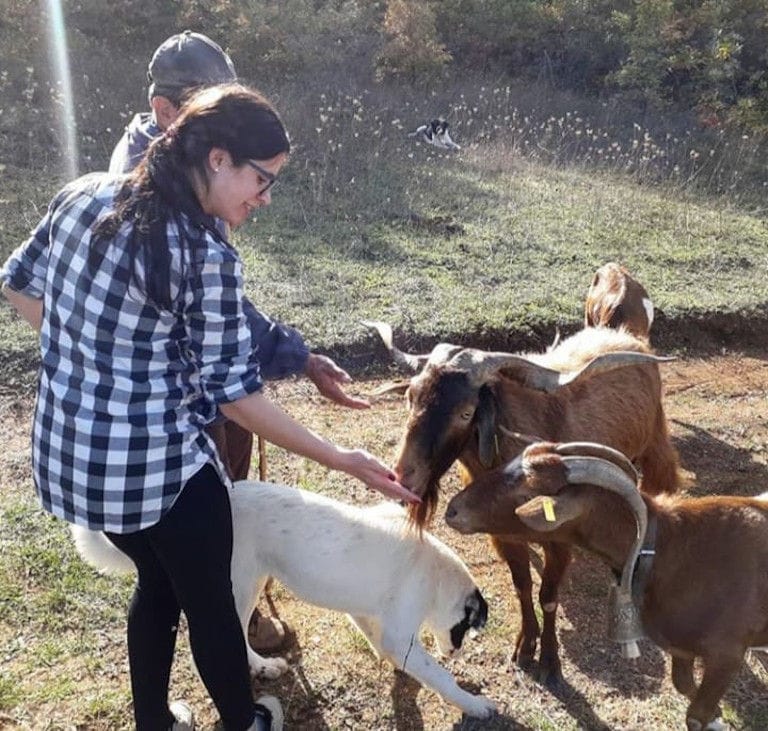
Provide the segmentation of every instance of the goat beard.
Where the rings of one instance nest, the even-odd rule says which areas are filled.
[[[439,498],[439,478],[433,478],[428,482],[425,490],[421,497],[421,503],[413,504],[409,505],[409,517],[411,522],[421,529],[429,525],[433,518],[436,511]]]

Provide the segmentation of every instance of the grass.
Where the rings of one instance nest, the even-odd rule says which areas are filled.
[[[271,207],[235,235],[244,260],[248,293],[260,309],[299,329],[313,348],[330,352],[352,370],[381,370],[383,350],[359,320],[387,319],[395,326],[398,345],[420,350],[441,339],[516,349],[549,343],[557,329],[578,328],[583,299],[594,269],[611,259],[623,262],[648,289],[661,313],[653,333],[673,349],[689,347],[700,328],[708,328],[718,349],[738,335],[740,347],[765,341],[768,295],[768,230],[759,199],[762,189],[758,140],[715,140],[710,150],[683,132],[658,134],[638,125],[611,125],[611,118],[592,122],[582,111],[542,112],[504,86],[455,89],[451,134],[464,146],[460,154],[440,154],[404,135],[447,100],[417,101],[403,89],[396,120],[383,93],[330,94],[295,105],[289,125],[298,144]],[[0,527],[0,727],[118,729],[131,725],[122,621],[132,582],[98,576],[78,562],[65,527],[41,513],[30,487],[28,423],[37,363],[37,337],[0,301],[0,348],[4,366],[0,386]],[[504,695],[507,717],[531,729],[678,727],[685,704],[666,685],[662,655],[656,652],[639,670],[607,663],[605,645],[581,636],[586,623],[592,638],[601,636],[593,615],[603,593],[603,581],[581,575],[578,633],[568,621],[561,624],[568,657],[569,696],[553,698],[528,677],[509,668],[509,655],[517,627],[508,577],[478,541],[455,546],[483,579],[494,606],[482,652],[455,668],[466,682]],[[302,635],[294,672],[279,688],[295,719],[308,718],[306,728],[336,728],[330,709],[339,706],[345,724],[360,728],[395,727],[451,728],[456,715],[437,700],[408,685],[375,663],[364,642],[343,623],[277,594],[279,602]],[[351,439],[392,460],[402,413],[387,401],[361,416],[329,412],[313,390],[294,383],[285,407],[319,432],[348,443]],[[36,223],[59,183],[49,172],[8,168],[0,201],[0,257],[5,258]],[[270,450],[270,479],[298,484],[357,503],[372,498],[363,488],[304,459]],[[755,730],[768,727],[768,710],[753,698],[764,677],[755,665],[729,697],[728,717],[737,727]],[[173,686],[193,696],[207,719],[211,716],[182,636]],[[727,402],[712,393],[693,411],[704,429],[718,425]],[[731,433],[723,426],[723,441],[744,441],[744,453],[765,444],[764,434]],[[396,699],[380,712],[382,694]]]
[[[764,220],[723,203],[672,196],[669,190],[641,186],[610,173],[558,169],[522,160],[510,172],[488,172],[479,153],[464,158],[439,160],[431,171],[434,183],[417,182],[423,191],[408,211],[371,225],[332,225],[306,230],[303,235],[278,235],[287,198],[236,235],[245,260],[250,291],[266,312],[298,326],[315,346],[334,348],[367,338],[359,319],[386,319],[415,339],[468,339],[488,333],[520,333],[553,332],[555,326],[576,322],[592,272],[608,259],[623,261],[653,295],[654,301],[671,319],[697,312],[745,312],[768,299],[764,289],[768,232]]]
[[[655,129],[627,120],[614,107],[579,104],[549,96],[545,103],[531,91],[468,82],[454,87],[450,101],[437,96],[426,101],[405,88],[397,91],[399,117],[392,116],[393,90],[322,91],[286,90],[282,103],[296,145],[271,206],[234,235],[245,262],[248,294],[263,311],[299,328],[313,348],[329,351],[352,366],[370,360],[373,344],[360,319],[388,319],[404,341],[421,347],[445,339],[521,348],[549,342],[557,326],[566,330],[580,322],[582,300],[594,270],[611,258],[625,264],[646,287],[664,316],[658,330],[682,331],[690,319],[712,314],[750,319],[768,303],[768,230],[760,195],[768,180],[759,161],[765,159],[764,141],[717,132],[698,133],[657,122]],[[41,176],[7,166],[5,189],[0,204],[0,256],[5,257],[41,216],[57,182],[46,172]],[[408,138],[406,133],[435,109],[450,105],[452,130],[464,149],[447,154]],[[0,309],[0,350],[21,367],[34,358],[35,338]]]
[[[4,495],[0,508],[0,554],[0,642],[4,648],[0,678],[0,727],[5,727],[12,716],[22,728],[43,728],[40,713],[49,715],[56,729],[57,708],[77,697],[78,711],[86,722],[97,722],[97,728],[119,728],[130,703],[130,692],[124,682],[112,687],[104,680],[122,675],[126,667],[122,658],[117,665],[111,655],[123,645],[122,628],[132,581],[97,576],[77,556],[65,525],[42,513],[30,489],[28,466],[22,483],[14,482],[3,468]],[[31,721],[20,708],[38,709]]]

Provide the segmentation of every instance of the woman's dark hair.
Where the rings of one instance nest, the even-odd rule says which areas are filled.
[[[179,116],[163,135],[152,142],[144,158],[127,179],[116,195],[114,211],[95,225],[89,264],[96,269],[105,249],[125,222],[132,224],[128,239],[135,283],[156,307],[167,310],[172,308],[171,285],[171,256],[166,236],[167,224],[171,219],[176,221],[181,239],[183,265],[194,260],[186,249],[199,237],[188,235],[189,224],[207,229],[218,238],[223,238],[214,219],[202,210],[192,185],[193,177],[207,187],[210,173],[207,163],[210,150],[216,147],[227,151],[236,167],[248,160],[266,160],[290,151],[290,142],[283,123],[271,103],[258,92],[236,83],[205,88],[191,96],[182,108]],[[137,263],[140,258],[144,269],[143,285],[137,274]],[[185,214],[190,223],[184,222],[179,214]]]

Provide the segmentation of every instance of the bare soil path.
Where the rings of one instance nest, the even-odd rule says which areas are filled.
[[[483,536],[462,537],[444,526],[439,508],[434,531],[467,561],[491,607],[487,630],[468,643],[463,656],[447,663],[464,687],[485,693],[499,704],[500,716],[484,724],[462,719],[460,712],[385,663],[379,663],[342,616],[302,604],[277,584],[271,591],[271,604],[262,600],[262,610],[273,612],[291,625],[296,632],[287,654],[292,668],[282,679],[262,684],[256,691],[276,693],[285,705],[288,729],[395,729],[399,731],[468,728],[544,730],[683,729],[686,703],[671,687],[668,657],[645,641],[639,661],[625,662],[605,636],[608,572],[594,560],[580,554],[571,568],[563,591],[559,627],[566,687],[556,696],[511,664],[510,657],[519,622],[511,580]],[[768,361],[763,353],[727,353],[704,358],[683,358],[663,366],[668,418],[684,467],[695,476],[691,493],[754,494],[768,490]],[[405,413],[400,397],[385,397],[367,411],[355,412],[331,406],[305,380],[272,385],[271,394],[292,414],[327,437],[352,446],[364,446],[387,460],[393,460]],[[754,653],[725,697],[726,719],[734,729],[768,730],[768,670]],[[268,452],[268,479],[277,482],[299,483],[337,497],[362,503],[376,499],[365,488],[271,447]],[[4,483],[29,484],[27,451],[30,399],[13,400],[2,394],[0,476]],[[1,728],[114,729],[116,725],[80,721],[76,699],[64,698],[18,706],[0,717]],[[205,728],[212,728],[216,715],[188,661],[189,648],[182,638],[173,682],[176,692],[192,701]],[[92,646],[114,656],[115,676],[102,682],[128,685],[121,626],[106,628],[81,628],[94,634]],[[444,481],[444,498],[460,488],[454,468]],[[357,380],[353,391],[370,394],[382,380]],[[58,673],[57,667],[41,667],[39,673]],[[99,677],[90,679],[90,692],[99,687]],[[130,728],[130,711],[126,707],[125,728]]]
[[[674,691],[668,678],[669,660],[656,648],[644,642],[642,658],[634,664],[622,660],[605,635],[608,574],[596,561],[581,555],[572,566],[562,602],[560,628],[567,689],[557,698],[511,664],[510,655],[518,625],[517,607],[510,578],[482,536],[461,537],[443,525],[439,509],[434,531],[465,558],[492,606],[489,626],[451,666],[464,685],[487,694],[499,703],[502,715],[482,728],[505,729],[667,729],[683,727],[686,702]],[[366,728],[419,729],[473,728],[481,724],[461,720],[461,714],[385,664],[378,664],[338,617],[280,598],[275,609],[297,629],[298,641],[293,649],[302,669],[274,686],[287,703],[295,728]],[[768,361],[762,355],[726,354],[714,357],[681,359],[663,367],[669,424],[683,464],[693,478],[690,494],[753,494],[768,490]],[[281,384],[275,392],[286,409],[323,433],[346,443],[363,443],[378,454],[392,459],[406,412],[398,396],[377,402],[371,411],[354,413],[327,406],[305,383]],[[754,655],[727,696],[728,718],[736,729],[768,729],[768,671]],[[444,483],[446,497],[460,488],[454,469]],[[380,381],[358,383],[361,392],[372,392]],[[358,491],[354,499],[367,499]]]

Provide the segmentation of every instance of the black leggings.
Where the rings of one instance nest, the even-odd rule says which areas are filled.
[[[174,720],[168,708],[168,689],[180,611],[184,611],[188,623],[190,643],[196,666],[227,731],[244,731],[254,722],[255,711],[243,632],[236,612],[231,583],[232,527],[229,496],[215,469],[208,464],[190,479],[168,513],[155,526],[129,534],[107,533],[108,538],[134,561],[138,570],[138,578],[128,615],[128,647],[135,720],[138,731],[167,731]]]

